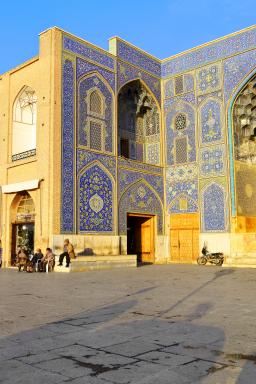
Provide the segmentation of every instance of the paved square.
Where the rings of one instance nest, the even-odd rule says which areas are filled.
[[[155,265],[133,269],[126,269],[67,274],[56,273],[42,274],[19,273],[15,270],[0,270],[0,383],[7,384],[53,383],[92,384],[233,384],[256,384],[256,308],[255,304],[256,284],[256,269],[230,269],[215,267],[202,267],[190,265],[175,265],[159,266]]]

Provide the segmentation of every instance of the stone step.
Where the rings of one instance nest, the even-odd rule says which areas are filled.
[[[249,267],[255,267],[256,269],[256,255],[255,253],[251,253],[243,254],[240,253],[233,256],[230,256],[226,257],[225,262],[225,266],[230,266]]]
[[[64,273],[72,272],[78,272],[94,270],[110,269],[114,268],[127,267],[137,267],[137,255],[94,255],[92,256],[79,256],[71,261],[69,268],[67,268],[64,266],[57,266],[58,262],[57,263],[58,258],[56,256],[56,262],[54,272],[66,272]]]

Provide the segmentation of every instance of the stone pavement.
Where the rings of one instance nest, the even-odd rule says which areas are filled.
[[[189,384],[193,383],[208,384],[256,384],[256,308],[255,304],[256,282],[256,269],[232,269],[207,266],[177,265],[155,266],[127,269],[68,274],[35,274],[19,273],[15,270],[0,270],[0,383],[7,384],[48,384],[57,383],[88,384]]]

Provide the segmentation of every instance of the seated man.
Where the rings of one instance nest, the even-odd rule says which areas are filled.
[[[47,271],[47,264],[48,266],[48,270],[52,271],[54,266],[55,262],[54,256],[51,249],[50,248],[46,248],[46,253],[41,260],[42,269],[43,271]]]
[[[33,269],[35,270],[43,257],[43,255],[40,248],[37,248],[35,253],[31,261],[32,265],[33,265]]]
[[[28,259],[28,258],[25,252],[24,248],[23,248],[18,252],[17,259],[18,270],[21,271],[21,267],[23,267],[23,271],[26,270]]]
[[[66,267],[69,267],[70,261],[71,259],[75,258],[74,248],[72,244],[69,241],[69,239],[65,239],[64,242],[64,252],[60,255],[59,259],[59,263],[58,266],[62,266],[63,260],[65,256],[66,258]]]

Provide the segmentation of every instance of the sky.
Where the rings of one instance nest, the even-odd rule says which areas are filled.
[[[26,60],[38,54],[38,34],[51,26],[57,26],[102,48],[108,49],[108,38],[115,36],[120,37],[161,59],[165,58],[206,42],[247,27],[256,24],[255,11],[255,0],[138,0],[101,0],[95,1],[79,0],[62,0],[24,1],[13,0],[1,2],[0,23],[0,45],[1,49],[0,64],[0,74],[20,64]]]

